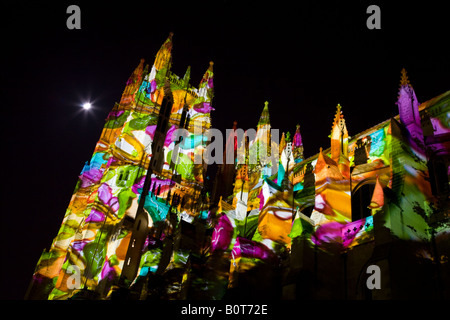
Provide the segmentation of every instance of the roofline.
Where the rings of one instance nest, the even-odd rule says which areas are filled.
[[[355,135],[349,137],[349,142],[365,136],[370,132],[378,128],[384,127],[393,118],[399,121],[400,117],[398,113],[397,115],[393,117],[383,121]],[[450,95],[450,90],[439,95],[424,102],[419,105],[419,112],[422,112],[424,110],[437,103],[448,95]],[[297,166],[303,163],[306,163],[312,161],[317,158],[320,152],[309,157],[297,164]],[[331,145],[329,148],[321,150],[325,154],[331,152]]]

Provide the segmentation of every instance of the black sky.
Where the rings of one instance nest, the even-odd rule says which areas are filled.
[[[183,77],[187,66],[191,65],[191,84],[197,86],[210,61],[214,61],[215,110],[212,114],[213,127],[221,129],[230,128],[236,119],[240,128],[255,127],[266,100],[268,101],[272,128],[294,132],[296,123],[300,124],[306,156],[310,156],[329,146],[329,136],[337,102],[342,106],[349,134],[353,135],[398,113],[395,105],[401,69],[406,68],[420,103],[449,90],[450,61],[448,47],[449,26],[445,8],[436,2],[407,2],[403,5],[393,5],[383,1],[255,1],[243,4],[239,1],[219,1],[157,4],[153,1],[141,2],[140,1],[37,3],[1,4],[2,56],[1,60],[2,116],[1,138],[2,150],[1,225],[2,235],[0,299],[22,299],[42,250],[49,247],[59,228],[79,174],[85,162],[90,159],[108,113],[120,99],[126,80],[142,58],[152,65],[156,53],[170,32],[174,32],[173,63],[172,71]],[[67,30],[66,25],[66,7],[76,3],[81,9],[81,30]],[[372,3],[381,7],[381,30],[366,29],[367,8]],[[84,113],[79,105],[86,100],[93,101],[94,109]]]

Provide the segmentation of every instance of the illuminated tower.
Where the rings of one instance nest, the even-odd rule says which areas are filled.
[[[273,174],[272,169],[274,169],[271,152],[271,132],[270,119],[268,107],[268,102],[266,101],[258,123],[256,131],[252,129],[247,130],[245,134],[245,138],[238,151],[238,154],[245,154],[245,159],[238,164],[234,190],[235,197],[233,199],[233,204],[236,208],[236,215],[238,220],[243,220],[247,214],[249,192],[252,184]],[[278,161],[278,152],[275,152],[277,156],[275,160]]]
[[[277,179],[277,183],[284,190],[288,189],[287,185],[289,180],[289,174],[291,170],[292,170],[296,163],[300,163],[303,159],[303,149],[302,138],[300,132],[300,125],[297,125],[295,133],[291,142],[290,132],[286,134],[283,132],[279,145],[279,156],[280,154]]]
[[[345,178],[349,179],[350,175],[349,163],[348,154],[348,132],[346,126],[345,121],[340,104],[338,103],[335,116],[332,127],[331,136],[331,159],[337,163],[340,170],[342,174]]]
[[[279,145],[279,164],[277,178],[277,183],[280,187],[284,178],[285,172],[285,168],[283,165],[282,158],[283,160],[283,154],[285,154],[286,144],[286,135],[283,131],[282,136]]]
[[[415,92],[409,80],[405,69],[402,69],[401,73],[402,73],[401,77],[399,90],[398,95],[398,99],[396,103],[398,106],[400,119],[401,123],[405,126],[410,134],[414,144],[416,145],[415,147],[423,148],[424,141],[420,115],[419,114],[419,107],[420,103],[417,99]]]
[[[348,154],[348,133],[340,104],[338,104],[332,127],[331,136],[331,156],[329,157],[321,148],[317,160],[314,170],[315,178],[315,210],[325,215],[315,214],[313,219],[318,223],[321,223],[322,217],[329,220],[333,220],[341,222],[346,222],[351,220],[351,196],[350,173]]]
[[[304,159],[303,154],[303,147],[302,138],[300,132],[300,126],[301,125],[297,124],[296,129],[296,131],[293,138],[293,156],[296,164],[297,163],[301,162]]]
[[[268,101],[266,101],[257,125],[256,136],[254,139],[249,141],[249,168],[250,172],[259,171],[262,179],[271,176],[277,172],[277,164],[279,160],[278,139],[278,131],[276,130],[272,131],[271,128]]]
[[[282,136],[279,147],[280,153],[279,163],[278,167],[277,184],[284,190],[288,189],[289,174],[293,167],[295,163],[293,155],[294,147],[293,143],[291,140],[290,134],[288,131],[287,134],[283,133]]]
[[[29,299],[68,299],[75,293],[88,292],[91,297],[105,298],[114,286],[119,284],[127,288],[140,277],[156,272],[164,272],[165,265],[159,262],[162,250],[157,244],[161,236],[170,236],[182,219],[189,223],[200,215],[198,201],[203,189],[204,164],[194,162],[194,157],[201,157],[206,144],[203,133],[210,127],[213,95],[213,62],[209,66],[197,88],[190,85],[190,67],[182,79],[171,72],[172,58],[172,33],[159,49],[151,67],[142,59],[127,81],[122,97],[109,114],[90,162],[85,165],[80,175],[60,229],[48,252],[43,253],[36,267],[28,294]],[[174,135],[182,129],[181,137]]]

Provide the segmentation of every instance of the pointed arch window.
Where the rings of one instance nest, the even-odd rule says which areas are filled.
[[[131,174],[130,169],[130,167],[126,167],[124,168],[119,168],[117,175],[116,181],[116,185],[119,187],[123,187],[127,186],[127,182],[130,178]]]
[[[352,194],[351,199],[351,203],[352,221],[356,221],[367,217],[371,215],[371,209],[369,208],[375,187],[375,182],[366,182],[357,188]]]
[[[444,157],[432,156],[428,164],[431,186],[433,194],[437,196],[446,196],[450,193],[449,178],[449,173],[450,161],[445,159]]]

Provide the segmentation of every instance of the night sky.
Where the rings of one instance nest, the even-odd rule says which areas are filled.
[[[191,84],[197,87],[211,60],[214,64],[215,97],[213,101],[212,126],[223,130],[231,127],[235,119],[241,129],[255,128],[265,102],[268,101],[272,128],[294,133],[296,124],[300,124],[306,157],[313,155],[322,147],[329,147],[329,136],[337,103],[341,104],[350,137],[397,114],[396,101],[401,69],[405,67],[420,103],[428,100],[450,89],[450,64],[448,40],[450,26],[445,8],[431,2],[407,2],[402,6],[380,1],[256,1],[243,5],[238,1],[190,2],[158,4],[154,1],[138,2],[77,2],[1,4],[1,63],[2,99],[1,154],[3,182],[1,186],[1,246],[0,299],[23,299],[37,262],[43,249],[49,247],[59,228],[81,170],[91,156],[109,111],[119,101],[128,77],[143,57],[151,66],[158,49],[173,31],[173,72],[182,77],[190,64],[191,68]],[[78,4],[81,10],[81,30],[68,30],[66,8],[71,4]],[[381,7],[381,30],[368,30],[366,9],[372,3]],[[86,101],[91,101],[94,107],[86,112],[79,106]]]

